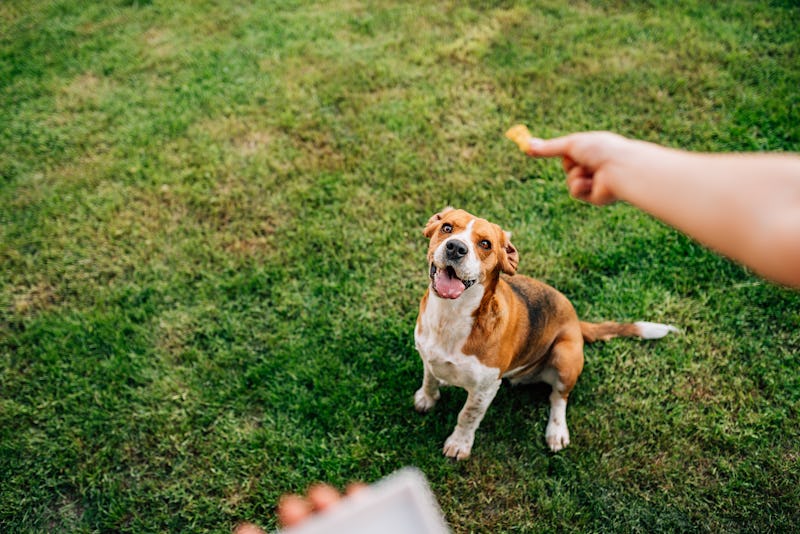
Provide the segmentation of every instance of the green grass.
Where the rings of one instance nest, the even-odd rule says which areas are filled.
[[[323,479],[341,487],[350,480],[373,481],[407,464],[424,470],[455,532],[634,531],[791,531],[800,523],[800,294],[772,286],[626,205],[601,210],[569,199],[558,162],[525,159],[501,134],[511,123],[526,122],[541,137],[600,128],[691,150],[800,151],[800,11],[794,2],[308,2],[3,2],[0,10],[0,530],[11,532],[226,532],[241,519],[275,528],[274,506],[279,496]],[[463,207],[513,231],[523,271],[565,291],[585,319],[646,319],[678,324],[685,334],[655,342],[617,340],[587,348],[587,364],[570,404],[571,447],[553,456],[542,439],[548,411],[546,387],[503,388],[487,414],[470,461],[454,464],[439,452],[466,394],[448,389],[433,413],[419,417],[411,403],[422,374],[412,335],[418,301],[426,286],[422,225],[445,204]]]

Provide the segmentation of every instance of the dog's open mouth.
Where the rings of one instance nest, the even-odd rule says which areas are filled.
[[[457,276],[455,271],[452,266],[448,266],[443,269],[438,269],[435,265],[431,264],[430,271],[430,277],[432,281],[432,286],[437,295],[443,298],[450,299],[457,299],[463,292],[474,284],[476,280],[462,280]]]

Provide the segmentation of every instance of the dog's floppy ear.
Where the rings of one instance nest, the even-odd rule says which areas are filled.
[[[438,224],[446,213],[453,211],[453,207],[445,207],[442,211],[432,216],[428,221],[423,231],[423,235],[427,238],[432,237]]]
[[[509,275],[513,275],[516,271],[519,263],[519,255],[517,250],[510,241],[511,234],[509,232],[503,231],[504,240],[501,247],[500,258],[500,265],[503,272]]]

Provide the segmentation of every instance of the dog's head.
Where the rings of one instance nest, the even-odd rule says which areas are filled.
[[[512,276],[516,270],[519,259],[518,252],[510,241],[510,234],[504,231],[497,225],[476,217],[463,210],[458,210],[448,207],[430,218],[422,234],[430,239],[428,257],[432,290],[440,297],[454,300],[476,283],[481,284],[488,280],[496,279],[502,271]]]

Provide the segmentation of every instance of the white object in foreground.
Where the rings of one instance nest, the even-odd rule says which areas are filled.
[[[351,496],[346,497],[328,510],[315,515],[299,525],[282,530],[281,534],[327,534],[331,533],[364,534],[445,534],[449,532],[437,503],[422,472],[415,468],[403,468],[373,485]]]

